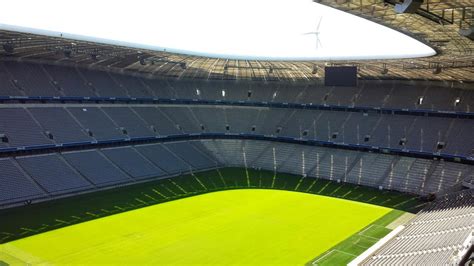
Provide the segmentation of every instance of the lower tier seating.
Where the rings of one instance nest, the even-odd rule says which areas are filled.
[[[474,189],[459,192],[439,199],[424,209],[414,218],[407,224],[405,228],[365,260],[361,265],[457,265],[464,255],[474,242],[474,237],[473,233],[474,225]]]
[[[153,144],[148,144],[88,150],[25,156],[0,160],[6,171],[0,171],[0,179],[7,189],[0,198],[0,205],[4,205],[42,198],[47,199],[54,196],[93,190],[99,188],[177,175],[209,169],[228,167],[263,169],[277,173],[287,173],[305,177],[310,177],[373,187],[379,189],[385,189],[423,195],[442,193],[460,184],[472,174],[474,166],[435,160],[410,158],[393,155],[363,152],[304,145],[252,140],[198,140]],[[251,185],[240,181],[235,184]]]

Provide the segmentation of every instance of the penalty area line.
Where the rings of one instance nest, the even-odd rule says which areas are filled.
[[[317,265],[317,262],[328,256],[334,252],[335,251],[337,250],[334,249],[332,249],[325,254],[319,258],[315,260],[310,264],[314,265]]]
[[[370,238],[377,239],[378,239],[378,238],[363,234],[367,231],[373,227],[377,227],[386,228],[383,226],[375,224],[372,224],[370,225],[366,228],[359,232],[358,235]]]
[[[329,251],[321,257],[317,259],[310,264],[314,265],[318,265],[317,263],[335,252],[338,252],[343,254],[348,255],[355,258],[357,255],[347,252],[337,249],[332,249]]]

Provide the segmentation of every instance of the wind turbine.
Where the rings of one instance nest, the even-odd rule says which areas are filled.
[[[316,39],[316,49],[318,49],[323,46],[322,45],[320,38],[320,31],[319,31],[323,17],[321,16],[318,23],[315,31],[313,32],[304,33],[303,35],[315,35]]]

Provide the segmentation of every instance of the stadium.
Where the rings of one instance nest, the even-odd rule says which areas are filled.
[[[472,265],[474,236],[474,5],[471,0],[270,0],[226,2],[222,1],[133,1],[103,1],[74,3],[19,0],[1,4],[0,31],[0,265],[123,264],[174,265],[194,264],[301,265]]]

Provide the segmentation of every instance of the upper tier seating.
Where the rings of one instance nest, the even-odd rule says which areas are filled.
[[[78,73],[74,68],[66,68],[59,66],[45,65],[44,67],[46,71],[50,74],[54,84],[61,89],[64,95],[69,96],[95,96],[92,89],[82,77]]]
[[[48,76],[41,65],[33,64],[24,64],[13,62],[7,61],[3,63],[5,67],[4,69],[10,73],[11,73],[13,83],[15,84],[18,89],[15,94],[7,95],[4,96],[15,96],[22,95],[21,92],[23,92],[25,96],[63,96],[60,90],[54,87],[52,80]],[[0,71],[2,70],[0,67]],[[0,91],[4,91],[0,89]]]
[[[408,83],[384,81],[361,81],[361,86],[354,88],[329,87],[307,84],[295,84],[223,81],[175,81],[153,80],[98,71],[61,66],[43,65],[21,62],[7,61],[0,64],[0,96],[59,96],[148,97],[194,99],[232,100],[318,104],[323,104],[343,106],[357,106],[436,110],[473,112],[474,108],[474,91],[451,88],[435,82],[422,82],[415,85]]]

